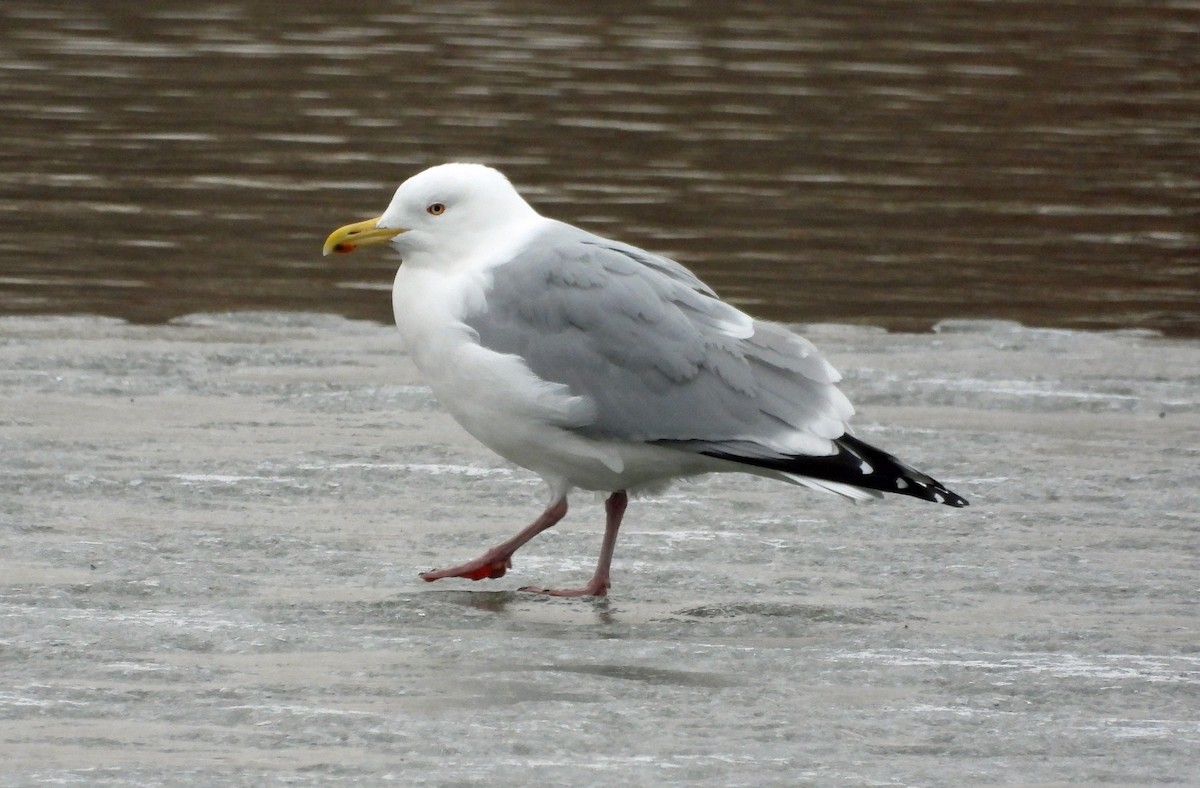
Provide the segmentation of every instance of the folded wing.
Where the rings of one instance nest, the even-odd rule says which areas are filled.
[[[567,426],[582,435],[599,439],[651,443],[751,466],[796,481],[854,497],[870,497],[866,490],[896,492],[958,505],[959,498],[928,477],[845,433],[853,408],[835,384],[840,377],[811,343],[778,325],[755,320],[722,301],[686,268],[671,260],[555,222],[512,259],[494,269],[486,306],[463,319],[486,349],[519,357],[538,378],[563,384],[595,405],[589,422]]]

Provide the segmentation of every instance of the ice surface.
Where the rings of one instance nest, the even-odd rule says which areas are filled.
[[[473,443],[439,410],[387,327],[316,314],[196,315],[156,328],[88,318],[0,318],[0,784],[79,781],[90,784],[395,782],[408,785],[811,784],[1189,783],[1200,770],[1200,492],[1200,345],[1136,332],[1082,333],[1028,329],[1012,323],[948,321],[922,336],[823,324],[805,330],[845,375],[859,435],[900,455],[971,499],[964,511],[898,498],[863,506],[742,475],[708,478],[632,503],[616,554],[613,596],[602,602],[542,599],[515,592],[520,585],[580,582],[594,564],[603,514],[589,496],[576,496],[569,519],[519,552],[512,572],[500,581],[421,583],[417,571],[469,557],[530,521],[543,503],[539,481]]]

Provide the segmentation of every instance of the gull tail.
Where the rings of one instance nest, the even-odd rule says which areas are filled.
[[[822,456],[758,457],[706,449],[700,453],[716,458],[779,472],[796,483],[857,499],[879,497],[874,491],[906,495],[955,507],[967,507],[968,501],[929,476],[904,463],[897,458],[847,434],[833,441],[839,452],[833,455]]]

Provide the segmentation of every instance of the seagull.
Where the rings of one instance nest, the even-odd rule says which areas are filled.
[[[631,492],[654,492],[676,479],[717,472],[746,472],[860,500],[896,493],[959,508],[968,502],[934,479],[850,434],[847,422],[855,410],[836,385],[841,377],[810,342],[780,324],[757,320],[724,301],[688,269],[673,260],[540,215],[498,170],[479,164],[448,163],[422,171],[401,184],[381,216],[334,229],[324,244],[324,255],[389,244],[401,257],[392,292],[395,320],[407,350],[439,402],[467,432],[502,457],[539,475],[549,488],[549,505],[528,527],[467,563],[421,573],[423,580],[499,578],[507,573],[516,550],[566,516],[568,492],[578,489],[605,493],[606,528],[595,573],[581,588],[521,588],[553,596],[605,596],[610,588],[610,569],[618,532]]]

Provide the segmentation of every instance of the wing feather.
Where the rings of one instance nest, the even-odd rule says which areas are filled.
[[[839,375],[808,342],[778,325],[757,321],[716,298],[715,293],[679,263],[557,223],[508,261],[494,269],[485,307],[463,318],[485,348],[519,357],[537,377],[568,386],[573,393],[593,400],[595,420],[576,429],[588,437],[669,444],[697,452],[738,446],[760,458],[836,453],[832,440],[842,434],[853,409],[834,385]]]

